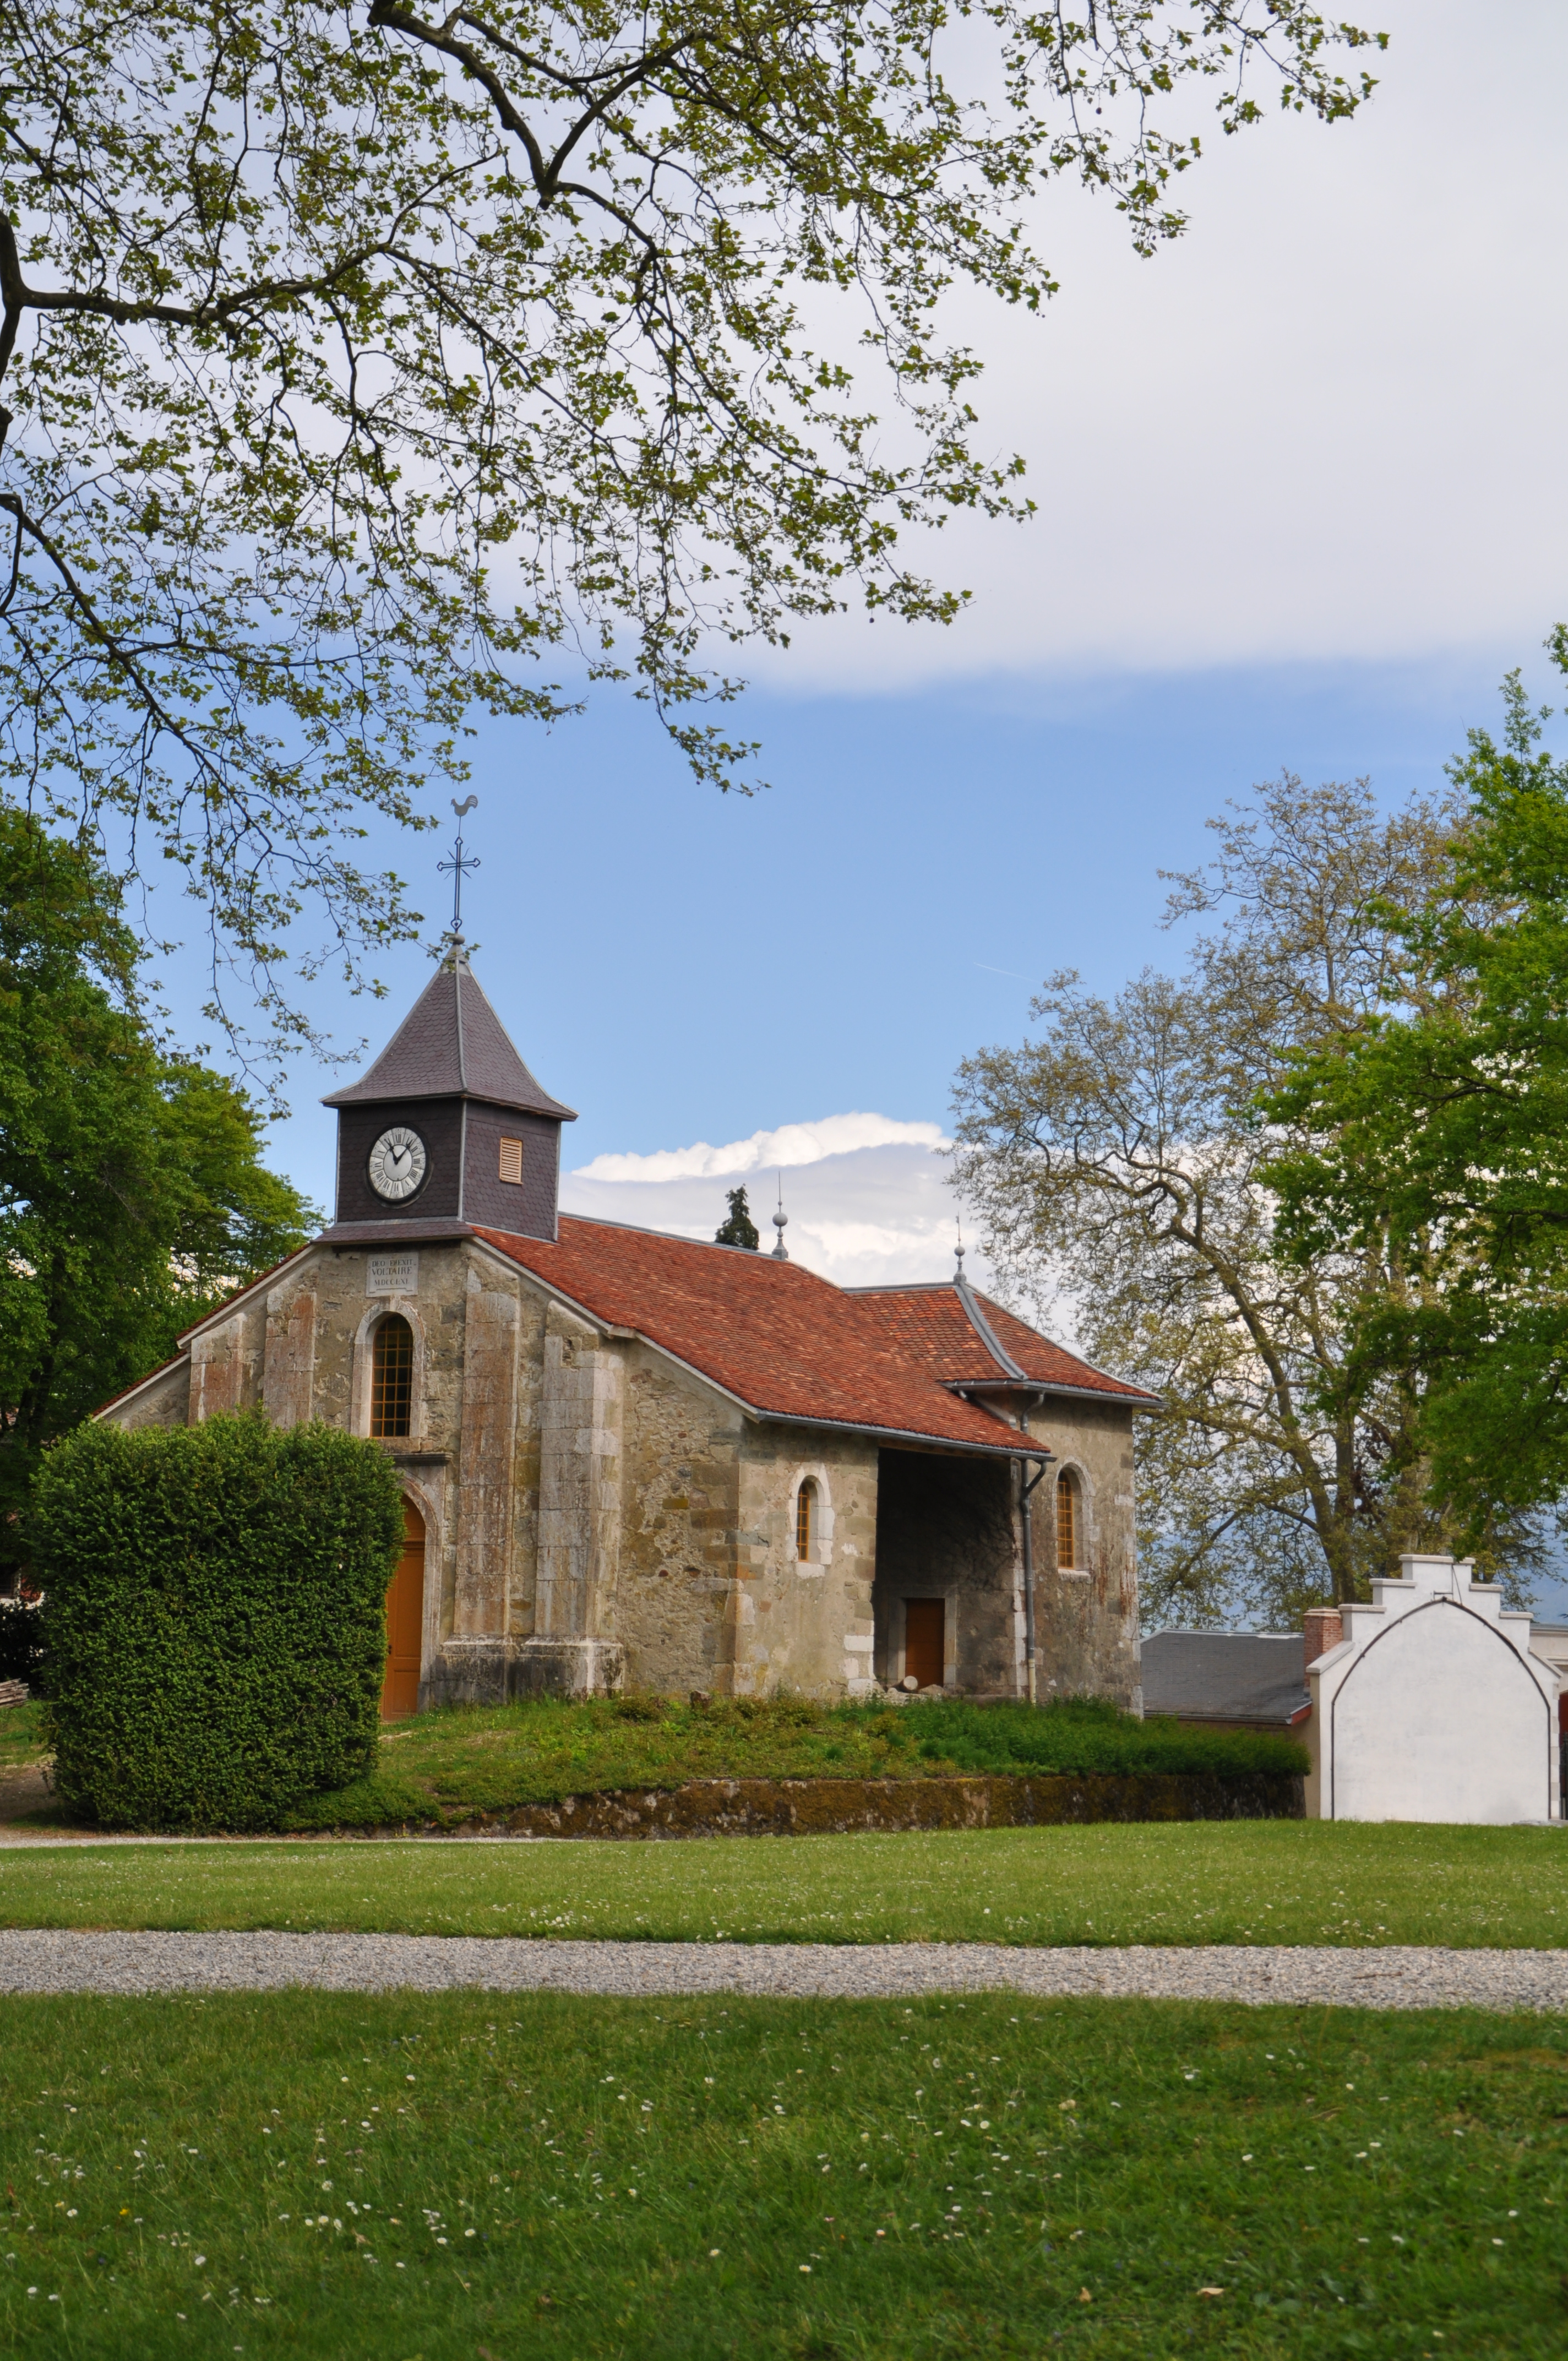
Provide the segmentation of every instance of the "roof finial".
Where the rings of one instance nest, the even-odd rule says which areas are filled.
[[[772,1258],[788,1261],[790,1257],[784,1241],[783,1234],[788,1219],[783,1209],[782,1199],[782,1171],[776,1175],[778,1185],[778,1206],[772,1219],[777,1234],[775,1245],[772,1252]]]
[[[964,1283],[963,1265],[965,1253],[961,1230],[961,1215],[956,1215],[956,1265],[954,1278],[954,1284],[960,1286]]]
[[[477,858],[466,856],[461,824],[465,816],[477,806],[478,797],[471,794],[461,804],[453,799],[452,807],[459,822],[459,831],[450,858],[438,862],[438,872],[454,873],[454,917],[450,938],[454,961],[461,961],[466,951],[461,926],[461,895],[464,874],[483,865]]]

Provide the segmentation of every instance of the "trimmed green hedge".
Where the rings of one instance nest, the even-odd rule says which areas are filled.
[[[318,1422],[280,1432],[257,1412],[173,1429],[84,1425],[50,1451],[34,1486],[31,1530],[36,1576],[42,1588],[55,1783],[63,1802],[107,1827],[140,1829],[256,1829],[273,1826],[289,1800],[360,1779],[375,1763],[385,1653],[384,1598],[401,1544],[402,1511],[396,1469],[380,1447]]]

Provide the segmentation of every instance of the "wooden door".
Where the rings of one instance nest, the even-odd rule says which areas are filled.
[[[943,1685],[945,1673],[945,1602],[939,1598],[914,1598],[905,1600],[905,1676],[913,1675],[920,1687]]]
[[[404,1501],[404,1549],[387,1592],[386,1608],[388,1650],[380,1713],[383,1720],[405,1718],[416,1713],[421,1668],[423,1612],[425,1531],[422,1520],[411,1503]]]

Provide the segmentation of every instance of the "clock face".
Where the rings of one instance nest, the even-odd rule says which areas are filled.
[[[428,1172],[428,1154],[422,1137],[413,1130],[401,1126],[390,1127],[377,1139],[368,1155],[367,1174],[371,1187],[381,1199],[392,1202],[402,1202],[414,1195],[422,1186]]]

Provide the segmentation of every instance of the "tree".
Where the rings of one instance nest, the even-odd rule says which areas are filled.
[[[1259,119],[1266,95],[1330,121],[1350,115],[1374,85],[1335,59],[1381,39],[1296,0],[1102,0],[1080,19],[987,0],[952,18],[942,2],[675,0],[657,15],[551,0],[488,0],[433,16],[410,0],[15,0],[0,49],[0,510],[11,526],[0,608],[0,763],[35,808],[173,857],[212,915],[220,1002],[225,957],[246,961],[284,1032],[310,1030],[279,980],[289,927],[313,896],[327,921],[323,958],[412,930],[400,881],[357,868],[352,840],[378,817],[419,825],[418,780],[459,780],[471,715],[554,719],[566,705],[538,666],[561,654],[652,699],[700,775],[728,783],[751,756],[701,713],[735,691],[707,653],[862,598],[902,618],[948,620],[961,602],[906,564],[899,532],[964,510],[1024,514],[1019,463],[975,450],[974,354],[943,333],[942,298],[963,282],[1034,309],[1055,289],[1021,225],[1037,186],[1067,178],[1111,197],[1144,253],[1182,229],[1174,184],[1201,152],[1189,102],[1204,93],[1228,134]]]
[[[1395,920],[1404,970],[1424,980],[1419,1000],[1393,990],[1358,1026],[1292,1067],[1268,1103],[1296,1143],[1270,1170],[1281,1195],[1283,1238],[1302,1265],[1324,1254],[1378,1254],[1399,1268],[1423,1268],[1428,1280],[1360,1306],[1352,1369],[1376,1363],[1396,1371],[1420,1405],[1418,1439],[1424,1488],[1468,1543],[1484,1543],[1501,1501],[1517,1518],[1568,1491],[1568,765],[1541,743],[1550,708],[1532,713],[1518,672],[1507,677],[1502,741],[1477,729],[1448,774],[1469,809],[1434,891]],[[1568,674],[1568,632],[1559,626],[1548,642],[1554,663]]]
[[[176,1336],[233,1286],[257,1275],[303,1241],[315,1216],[295,1190],[260,1164],[260,1121],[247,1094],[219,1074],[160,1047],[137,996],[137,948],[121,916],[116,888],[89,851],[52,836],[26,816],[0,810],[0,1577],[18,1562],[15,1522],[43,1446],[170,1352]]]
[[[727,1193],[728,1216],[716,1233],[715,1243],[757,1251],[760,1245],[760,1235],[750,1213],[747,1192],[743,1185]]]
[[[1411,1439],[1418,1404],[1402,1373],[1358,1351],[1363,1312],[1410,1283],[1376,1235],[1357,1233],[1290,1257],[1277,1252],[1271,1166],[1290,1138],[1259,1122],[1258,1095],[1279,1084],[1296,1053],[1354,1039],[1389,994],[1422,992],[1402,928],[1444,878],[1455,814],[1419,801],[1384,820],[1365,781],[1307,791],[1288,774],[1245,810],[1213,822],[1219,856],[1207,871],[1175,880],[1168,919],[1220,915],[1179,980],[1146,972],[1110,1002],[1058,975],[1034,1005],[1046,1030],[1022,1048],[985,1050],[959,1070],[959,1185],[982,1215],[988,1253],[1025,1292],[1063,1297],[1089,1356],[1159,1391],[1163,1411],[1139,1430],[1140,1533],[1149,1610],[1191,1621],[1243,1610],[1292,1618],[1313,1598],[1353,1598],[1406,1547],[1441,1545],[1447,1528],[1428,1506]],[[1489,1536],[1492,1554],[1517,1566],[1532,1544],[1505,1516]]]

